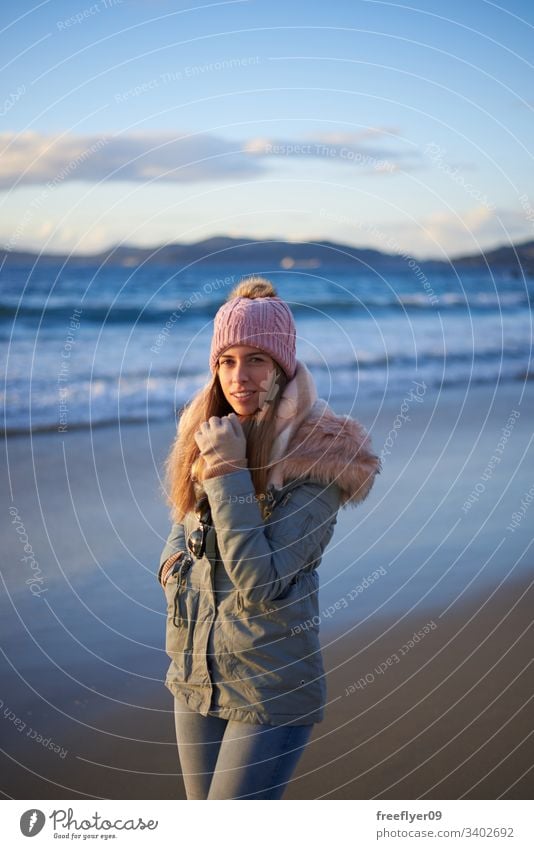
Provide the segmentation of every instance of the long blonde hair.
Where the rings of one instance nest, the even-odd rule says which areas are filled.
[[[167,502],[171,508],[173,521],[182,522],[186,513],[194,509],[197,499],[195,491],[195,480],[201,481],[204,473],[204,463],[194,437],[200,425],[212,416],[222,417],[232,412],[232,408],[224,396],[219,379],[218,367],[208,384],[183,408],[176,437],[165,463],[165,487]],[[270,399],[255,413],[241,420],[247,443],[246,454],[255,492],[258,497],[266,491],[269,469],[270,450],[274,441],[277,409],[288,379],[281,367],[275,362],[275,374]],[[276,293],[271,282],[259,277],[253,277],[238,285],[229,297],[265,297]]]

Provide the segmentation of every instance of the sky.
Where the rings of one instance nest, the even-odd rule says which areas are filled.
[[[376,0],[332,0],[326,3],[249,0],[204,3],[157,0],[48,0],[32,3],[23,1],[0,6],[2,89],[0,100],[0,246],[7,249],[86,254],[120,244],[150,246],[224,236],[295,241],[330,241],[442,260],[534,238],[534,4],[525,0],[505,2],[427,0],[403,4]]]

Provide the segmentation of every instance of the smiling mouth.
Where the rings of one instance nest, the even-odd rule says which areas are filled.
[[[254,391],[246,391],[248,392],[238,393],[233,393],[232,396],[238,400],[245,400],[255,394]]]

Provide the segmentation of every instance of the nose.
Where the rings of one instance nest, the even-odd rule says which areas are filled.
[[[236,364],[233,375],[234,383],[241,385],[249,381],[247,363],[238,361]]]

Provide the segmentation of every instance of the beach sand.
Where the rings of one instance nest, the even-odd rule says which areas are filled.
[[[534,596],[532,581],[522,580],[491,591],[442,615],[438,608],[407,617],[396,625],[381,620],[348,638],[344,636],[325,652],[330,704],[325,722],[321,723],[299,765],[298,777],[288,789],[287,798],[372,799],[527,799],[533,796],[533,642],[532,615]]]
[[[335,535],[321,566],[321,632],[328,679],[328,705],[286,793],[285,799],[458,799],[531,799],[533,784],[532,518],[525,495],[533,484],[532,435],[534,392],[518,383],[498,388],[472,387],[467,395],[460,392],[425,393],[421,401],[411,400],[408,416],[398,425],[399,401],[350,411],[371,429],[375,450],[386,449],[383,471],[367,501],[355,510],[341,510]],[[173,436],[173,423],[13,436],[3,442],[7,485],[3,487],[4,553],[1,627],[3,652],[0,727],[2,738],[2,790],[5,798],[28,799],[184,799],[174,736],[171,696],[162,683],[168,663],[164,650],[164,598],[154,574],[170,522],[160,489],[162,463]],[[25,554],[20,532],[32,550]]]

